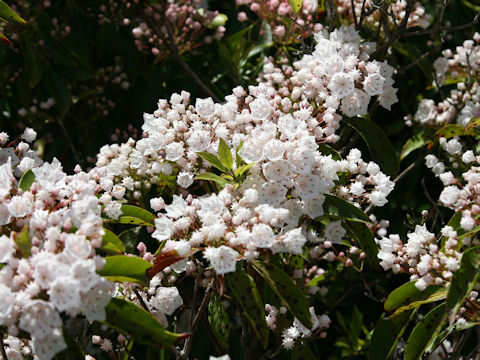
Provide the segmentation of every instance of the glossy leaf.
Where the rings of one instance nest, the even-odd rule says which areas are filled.
[[[31,255],[31,251],[32,245],[29,234],[29,229],[28,225],[25,225],[19,235],[18,233],[17,233],[14,240],[17,247],[21,253],[24,257],[28,257]]]
[[[106,319],[103,323],[123,333],[130,335],[138,343],[159,348],[166,348],[171,346],[178,340],[186,338],[187,334],[178,334],[172,333],[164,329],[161,324],[150,314],[143,309],[123,299],[117,298],[113,298],[106,307]]]
[[[337,160],[341,160],[341,158],[340,154],[331,147],[329,145],[321,143],[322,144],[318,144],[318,150],[324,155],[332,155],[332,159]]]
[[[147,222],[139,218],[132,216],[120,216],[117,220],[113,220],[113,219],[106,220],[106,222],[111,223],[115,223],[132,225],[147,226],[153,227],[155,226],[153,223]]]
[[[225,186],[228,182],[226,179],[215,174],[208,172],[195,176],[195,180],[202,180],[213,181],[217,183],[222,186]]]
[[[449,124],[444,126],[435,133],[435,136],[439,138],[441,137],[448,138],[446,139],[452,138],[456,136],[464,136],[477,135],[479,134],[479,130],[473,127],[467,128],[461,125],[455,124]]]
[[[232,170],[233,166],[233,158],[230,149],[226,143],[223,139],[224,138],[220,138],[218,152],[218,156],[220,161],[224,167],[230,171]]]
[[[415,311],[414,309],[403,313],[395,317],[385,318],[385,314],[380,318],[375,327],[371,338],[368,355],[369,360],[388,360],[390,356],[404,332]]]
[[[23,174],[19,182],[18,187],[24,191],[29,191],[31,187],[31,186],[35,181],[35,176],[31,169],[29,170]]]
[[[311,315],[309,311],[309,305],[304,293],[290,276],[285,273],[281,268],[271,263],[253,262],[254,267],[267,282],[275,293],[285,302],[287,307],[294,316],[306,327],[310,329],[312,326],[312,322]]]
[[[465,251],[462,256],[460,267],[454,274],[447,296],[447,308],[450,324],[454,323],[455,317],[466,298],[473,289],[475,285],[479,280],[480,274],[478,270],[480,266],[480,247],[474,247]]]
[[[5,3],[4,1],[0,0],[0,18],[8,22],[14,22],[24,24],[26,24],[26,21],[22,18]]]
[[[249,163],[251,164],[247,164],[243,165],[236,170],[234,174],[236,177],[240,177],[241,176],[256,163]]]
[[[145,285],[149,284],[149,278],[146,272],[152,267],[151,263],[139,257],[121,255],[105,256],[105,266],[98,273],[102,276],[111,281],[126,282],[133,282]]]
[[[0,43],[2,43],[6,44],[11,45],[12,43],[4,34],[0,33]]]
[[[426,303],[432,301],[427,301],[431,296],[440,292],[445,291],[443,287],[436,285],[430,285],[423,291],[418,290],[415,286],[415,280],[410,282],[406,283],[394,290],[387,298],[384,304],[384,308],[386,313],[391,313],[395,312],[398,308],[404,307],[413,303],[420,302]],[[420,303],[418,306],[422,304]]]
[[[228,287],[231,291],[234,298],[236,299],[256,334],[260,342],[265,349],[268,345],[269,331],[265,318],[265,311],[263,303],[253,278],[245,272],[239,269],[233,273],[229,273],[225,275],[226,282]]]
[[[425,131],[421,131],[406,141],[402,148],[400,156],[400,160],[402,160],[406,157],[412,152],[428,144],[431,140],[428,136]]]
[[[228,169],[224,166],[218,157],[211,153],[207,152],[198,152],[197,155],[204,160],[214,167],[221,171],[221,172],[228,173]]]
[[[472,129],[476,127],[480,126],[480,117],[475,117],[470,120],[465,128],[465,131],[468,132]]]
[[[381,128],[366,116],[362,117],[344,118],[344,121],[355,130],[356,130],[365,142],[373,159],[380,167],[382,171],[388,175],[393,176],[398,172],[399,166],[399,162],[393,146],[390,141]]]
[[[300,11],[300,10],[302,6],[303,2],[303,0],[289,0],[290,7],[291,7],[295,15],[296,14]]]
[[[415,327],[412,331],[407,341],[405,348],[404,360],[416,360],[420,359],[431,342],[433,342],[440,331],[443,323],[446,318],[446,303],[442,303],[429,312]]]
[[[378,247],[374,239],[373,233],[370,229],[366,224],[362,222],[352,221],[347,220],[344,224],[345,228],[356,241],[360,248],[366,253],[367,259],[371,266],[375,267],[380,264],[377,256],[378,252]]]
[[[369,218],[363,211],[352,204],[346,201],[335,196],[325,194],[325,200],[323,204],[324,214],[329,216],[356,221],[371,222]]]
[[[120,254],[125,252],[125,247],[123,243],[117,235],[116,235],[111,231],[107,229],[104,229],[105,233],[105,234],[102,239],[102,242],[101,249],[109,253],[111,253]]]
[[[222,346],[224,350],[228,351],[229,345],[229,339],[231,327],[230,326],[230,321],[229,317],[221,300],[218,295],[214,294],[211,298],[208,307],[208,319],[213,333]]]
[[[137,218],[142,220],[146,222],[147,223],[153,224],[156,217],[155,215],[144,209],[140,207],[131,205],[122,205],[121,210],[122,212],[122,216],[129,216]]]

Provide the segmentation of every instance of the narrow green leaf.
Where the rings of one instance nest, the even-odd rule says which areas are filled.
[[[446,318],[446,303],[442,303],[429,312],[415,327],[412,331],[406,343],[404,360],[416,360],[420,359],[431,342],[433,342],[440,331],[444,321]]]
[[[479,135],[480,131],[474,127],[471,127],[467,128],[461,125],[455,124],[449,124],[444,126],[435,133],[435,136],[439,138],[441,137],[448,138],[446,139],[452,138],[456,136],[464,136]]]
[[[479,270],[480,264],[480,248],[479,246],[468,249],[463,253],[460,267],[454,274],[447,296],[447,308],[450,324],[454,322],[455,317],[466,298],[473,289],[475,285],[478,281],[480,276]]]
[[[307,286],[317,286],[321,281],[325,280],[326,276],[327,275],[321,274],[323,275],[319,275],[310,280],[306,285]]]
[[[129,216],[137,218],[143,220],[143,221],[148,223],[153,224],[156,217],[156,216],[151,213],[148,211],[140,207],[131,205],[122,205],[121,209],[122,211],[122,215],[125,216]]]
[[[0,33],[0,43],[2,43],[10,45],[13,43],[2,33]]]
[[[32,244],[29,235],[29,229],[28,225],[25,225],[19,235],[17,232],[15,239],[15,243],[17,247],[21,253],[24,257],[29,257],[31,254],[31,250]]]
[[[395,310],[395,311],[392,316],[395,316],[407,310],[413,309],[418,307],[424,304],[430,303],[438,301],[443,300],[447,297],[447,291],[445,290],[440,289],[436,292],[435,292],[423,300],[420,300],[414,301],[408,304],[409,305],[402,306]]]
[[[368,360],[388,360],[390,356],[404,332],[408,324],[416,310],[411,310],[394,317],[386,318],[384,313],[375,327],[371,338],[368,355]]]
[[[126,282],[133,282],[145,285],[148,285],[149,279],[147,272],[152,266],[151,263],[139,257],[121,255],[105,256],[105,266],[98,273],[102,276],[111,281]]]
[[[233,295],[240,305],[263,347],[267,348],[268,345],[269,331],[265,318],[265,312],[264,305],[253,278],[245,272],[237,268],[237,271],[233,273],[229,273],[225,275],[228,288],[232,291]]]
[[[186,338],[187,334],[178,334],[172,333],[164,329],[160,323],[150,314],[143,309],[123,299],[117,298],[113,298],[106,308],[106,319],[103,323],[123,333],[130,335],[138,343],[159,348],[166,348],[171,346],[178,340]]]
[[[374,239],[373,233],[370,229],[365,223],[361,222],[347,220],[343,223],[345,228],[356,241],[360,248],[366,253],[367,259],[371,266],[375,267],[379,264],[379,260],[377,256],[378,252],[378,247]]]
[[[402,285],[390,293],[385,302],[384,305],[385,312],[390,313],[394,312],[398,309],[414,303],[420,302],[418,306],[422,303],[432,302],[428,301],[432,295],[445,291],[443,287],[436,285],[430,285],[423,291],[418,290],[415,286],[415,281],[411,281]],[[433,299],[432,301],[437,301]]]
[[[104,229],[105,233],[105,234],[102,239],[102,244],[100,249],[101,249],[109,253],[120,254],[125,252],[125,247],[124,245],[118,236],[111,231],[107,229]]]
[[[207,152],[198,152],[197,155],[199,156],[204,160],[222,172],[227,173],[228,173],[228,169],[223,165],[218,157],[211,153]]]
[[[31,169],[29,170],[23,174],[19,182],[18,187],[24,191],[29,191],[31,187],[31,186],[35,181],[35,176]]]
[[[4,1],[0,0],[0,18],[1,18],[8,22],[14,22],[24,24],[26,24],[26,21],[22,18],[7,5]]]
[[[365,142],[373,159],[380,167],[385,174],[392,176],[398,172],[399,166],[399,162],[394,148],[390,141],[381,128],[366,116],[362,117],[344,118],[344,121],[355,130],[356,130]]]
[[[287,307],[290,311],[303,325],[309,329],[313,327],[311,316],[309,310],[309,304],[303,291],[298,286],[290,276],[285,273],[282,269],[273,264],[269,263],[253,262],[254,267],[262,276],[267,282],[275,293],[285,302]]]
[[[212,173],[207,172],[196,176],[195,179],[196,180],[204,180],[217,182],[219,184],[223,186],[229,182],[224,178]]]
[[[251,164],[246,164],[238,168],[235,172],[235,177],[239,177],[243,175],[246,171],[256,163],[249,163]]]
[[[341,157],[339,153],[331,147],[329,145],[321,143],[321,144],[318,145],[318,150],[324,155],[332,155],[332,159],[337,160],[337,161],[341,160]]]
[[[356,221],[361,221],[370,223],[371,221],[367,215],[360,209],[348,202],[335,196],[325,194],[325,200],[323,204],[324,213],[328,216]]]
[[[303,0],[289,0],[290,7],[291,7],[295,15],[296,14],[300,11],[300,10],[302,6],[303,2]]]
[[[476,127],[480,126],[480,117],[475,117],[470,120],[465,128],[465,131],[468,132],[472,129]]]
[[[110,220],[105,220],[105,222],[110,223],[115,223],[132,225],[147,226],[153,227],[155,226],[153,223],[147,222],[143,220],[136,217],[130,216],[120,216],[117,220],[109,219]]]
[[[233,169],[233,158],[230,149],[226,143],[221,137],[219,143],[218,156],[220,161],[224,167],[230,171]]]
[[[222,350],[228,351],[229,347],[229,342],[228,342],[230,334],[230,321],[229,317],[221,300],[218,295],[214,294],[211,298],[208,307],[208,319],[212,330],[217,340],[219,341],[223,348]]]
[[[431,140],[426,133],[426,131],[422,130],[422,131],[412,137],[406,141],[402,148],[400,156],[400,160],[402,160],[406,157],[412,152],[428,144]]]

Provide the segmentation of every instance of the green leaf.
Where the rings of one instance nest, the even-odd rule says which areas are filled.
[[[390,293],[385,302],[384,305],[385,312],[390,313],[395,312],[395,316],[402,311],[396,311],[402,308],[405,310],[427,303],[439,300],[442,295],[438,295],[444,292],[444,288],[438,285],[430,285],[423,291],[418,290],[415,286],[415,280],[402,285]]]
[[[446,303],[442,303],[429,312],[415,327],[412,331],[406,343],[404,360],[416,360],[420,359],[431,342],[433,342],[440,331],[443,323],[446,318]]]
[[[19,235],[17,232],[15,239],[15,243],[17,247],[23,256],[24,257],[29,257],[31,254],[31,250],[32,244],[29,235],[29,229],[28,225],[25,225]]]
[[[197,155],[222,172],[227,173],[228,173],[228,169],[222,164],[219,158],[213,154],[208,152],[198,152]]]
[[[219,341],[223,348],[222,350],[228,351],[229,347],[229,342],[228,342],[231,330],[230,325],[230,321],[229,317],[221,300],[218,295],[214,294],[211,298],[208,307],[208,319],[212,330],[217,340]]]
[[[303,0],[289,0],[290,7],[291,7],[295,15],[296,14],[300,11],[300,10],[302,6],[303,2]]]
[[[154,224],[154,220],[157,217],[148,211],[140,207],[131,205],[122,205],[121,209],[122,213],[122,216],[128,216],[137,218],[147,223]]]
[[[234,173],[235,177],[239,177],[243,175],[246,171],[256,163],[249,163],[251,164],[246,164],[238,168]]]
[[[344,223],[344,227],[356,241],[360,248],[366,253],[367,259],[371,266],[375,267],[379,264],[379,260],[377,256],[378,252],[378,247],[374,239],[373,233],[370,229],[366,224],[362,222],[352,221],[346,220]]]
[[[406,141],[402,148],[400,156],[400,160],[402,160],[412,152],[428,144],[431,140],[427,135],[426,131],[422,130],[417,134],[412,137]]]
[[[404,332],[415,311],[416,310],[411,310],[394,317],[386,318],[384,313],[375,327],[372,335],[369,348],[368,359],[373,360],[388,360],[390,356]]]
[[[263,303],[253,278],[244,271],[239,269],[234,272],[225,274],[227,285],[240,305],[263,347],[267,348],[268,345],[269,331],[265,318],[265,311]]]
[[[370,223],[371,221],[367,215],[363,211],[352,204],[346,201],[335,196],[330,195],[326,194],[324,203],[323,204],[324,214],[332,217],[346,219],[356,221],[361,221]]]
[[[356,130],[365,142],[373,159],[380,167],[385,174],[392,176],[398,172],[399,166],[399,162],[394,148],[390,141],[381,128],[366,116],[361,117],[344,118],[344,121],[355,130]]]
[[[100,248],[100,249],[105,251],[109,253],[119,254],[124,253],[126,249],[123,243],[118,236],[111,231],[107,229],[104,229],[105,233],[105,234],[102,239],[102,244]]]
[[[447,139],[452,138],[456,136],[464,136],[479,135],[480,131],[474,127],[470,127],[468,128],[461,125],[455,124],[449,124],[444,126],[435,133],[435,136],[439,138],[443,137]]]
[[[105,266],[99,272],[98,270],[99,275],[103,276],[108,280],[122,282],[133,282],[145,285],[148,285],[149,279],[147,272],[152,266],[151,263],[139,257],[121,255],[105,256]]]
[[[470,120],[465,128],[466,133],[467,132],[469,132],[474,128],[480,126],[480,117],[475,117]]]
[[[64,327],[63,330],[63,337],[67,347],[66,349],[55,355],[54,360],[85,360],[85,355],[77,341],[72,337]]]
[[[331,147],[329,145],[321,143],[322,144],[318,144],[318,150],[324,155],[332,155],[332,159],[337,160],[337,161],[341,160],[341,157],[339,153]]]
[[[22,175],[22,176],[19,182],[18,187],[24,191],[29,191],[31,187],[31,186],[35,181],[35,176],[31,169]]]
[[[4,2],[0,0],[0,18],[1,18],[8,22],[14,22],[24,24],[26,24],[26,21],[22,18],[15,12]]]
[[[293,279],[280,268],[273,264],[269,263],[253,262],[254,267],[267,282],[275,293],[285,302],[287,307],[290,311],[303,325],[309,329],[313,326],[310,312],[309,311],[309,305],[304,293],[298,286]]]
[[[454,323],[455,317],[466,298],[473,289],[475,285],[479,280],[480,274],[478,270],[480,266],[480,247],[473,247],[465,251],[462,256],[460,267],[454,274],[447,296],[447,308],[450,324]]]
[[[212,173],[207,172],[196,176],[195,179],[196,180],[202,180],[213,181],[223,186],[225,186],[228,182],[226,179],[217,175]]]
[[[154,227],[155,226],[153,223],[147,222],[143,220],[133,216],[120,216],[117,220],[111,219],[105,220],[105,222],[110,223],[115,223],[133,225]]]
[[[186,338],[187,334],[176,334],[165,330],[162,326],[153,316],[143,309],[123,299],[117,298],[113,298],[106,307],[106,319],[103,323],[123,333],[130,335],[138,343],[159,348],[165,348],[170,347],[178,340]]]
[[[230,149],[226,143],[222,138],[220,138],[218,151],[219,159],[223,166],[227,169],[231,171],[233,168],[233,158]]]
[[[321,274],[323,275],[319,275],[310,280],[306,285],[307,286],[317,286],[319,282],[325,280],[326,276],[325,274]]]

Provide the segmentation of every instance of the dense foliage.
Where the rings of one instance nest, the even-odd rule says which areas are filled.
[[[0,1],[0,278],[0,351],[3,359],[373,359],[478,359],[480,355],[480,152],[480,5],[473,1],[275,0],[49,1]]]

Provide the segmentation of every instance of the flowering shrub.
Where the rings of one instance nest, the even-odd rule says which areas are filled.
[[[270,1],[265,2],[239,1],[219,4],[196,1],[121,2],[89,3],[81,11],[72,6],[62,18],[63,4],[16,2],[13,7],[27,19],[27,26],[13,10],[0,1],[0,18],[18,22],[1,28],[10,39],[5,55],[4,116],[24,121],[4,128],[21,135],[11,140],[7,132],[0,132],[0,351],[5,359],[83,359],[156,358],[263,359],[368,358],[372,359],[475,358],[480,346],[473,328],[479,324],[479,228],[478,81],[478,32],[471,36],[479,17],[467,24],[456,24],[450,4],[422,4],[412,1]],[[128,119],[128,133],[118,123],[111,143],[100,147],[89,169],[62,157],[64,150],[52,151],[51,121],[58,126],[78,163],[86,161],[75,148],[84,140],[70,137],[69,123],[75,110],[103,119],[123,111],[125,102],[153,72],[162,76],[154,105],[143,108],[143,123]],[[429,63],[429,55],[458,40],[445,34],[460,32],[462,45]],[[423,55],[410,61],[420,42],[439,32]],[[131,41],[125,51],[107,42],[118,36]],[[25,50],[25,67],[10,57]],[[147,68],[131,66],[138,60],[153,64]],[[75,25],[78,19],[86,20],[86,32]],[[73,68],[86,65],[88,77],[81,74]],[[478,8],[466,0],[458,7]],[[420,70],[425,78],[406,75]],[[80,43],[96,45],[94,53]],[[27,42],[38,35],[38,46]],[[171,72],[173,63],[183,70]],[[71,54],[76,62],[65,63]],[[241,28],[250,17],[251,25]]]

